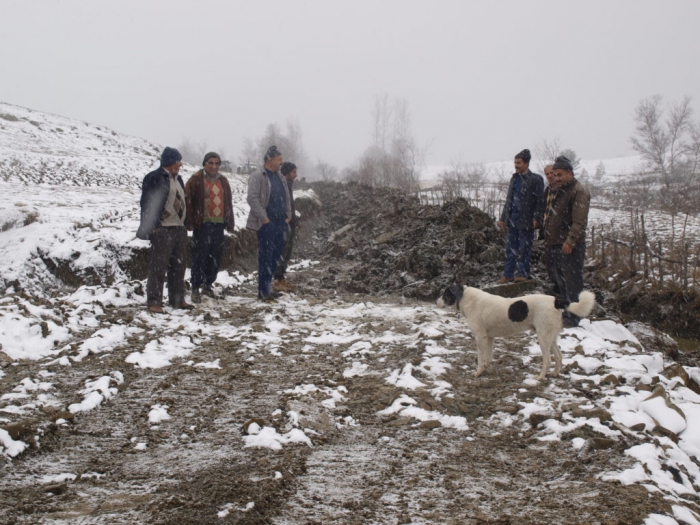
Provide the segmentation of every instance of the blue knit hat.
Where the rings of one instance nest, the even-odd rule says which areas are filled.
[[[523,160],[526,164],[529,164],[531,159],[531,153],[529,149],[525,149],[523,150],[517,154],[515,156],[516,159],[519,158]]]
[[[171,166],[177,162],[182,160],[182,156],[178,150],[174,148],[169,147],[165,147],[161,155],[161,166],[164,167]]]

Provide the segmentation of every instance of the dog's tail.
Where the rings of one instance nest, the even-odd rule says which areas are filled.
[[[582,318],[588,317],[592,311],[596,303],[594,293],[587,291],[585,291],[580,293],[578,302],[574,303],[570,303],[566,309],[570,312]]]

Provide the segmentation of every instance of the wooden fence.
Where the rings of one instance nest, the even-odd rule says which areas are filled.
[[[700,245],[695,238],[692,242],[686,238],[685,233],[677,240],[673,237],[665,239],[648,231],[644,213],[633,212],[630,216],[630,224],[622,228],[613,221],[607,225],[591,226],[588,242],[588,258],[594,260],[598,269],[609,269],[613,273],[627,279],[637,279],[660,288],[672,288],[677,290],[700,289]]]

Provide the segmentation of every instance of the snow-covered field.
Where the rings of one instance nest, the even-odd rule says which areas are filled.
[[[579,169],[575,175],[579,176],[584,169],[589,177],[593,177],[599,164],[603,165],[605,172],[598,183],[607,184],[627,180],[630,176],[644,170],[642,158],[638,155],[631,156],[606,159],[581,159]],[[482,164],[487,182],[507,182],[514,171],[513,160],[490,162]],[[455,166],[449,165],[429,165],[424,168],[421,174],[421,187],[426,188],[440,183],[440,174],[453,170]],[[531,169],[541,174],[540,163],[536,157],[531,160]]]
[[[640,324],[628,329],[615,319],[594,319],[561,334],[564,375],[538,383],[540,351],[532,334],[497,343],[495,360],[486,376],[475,380],[476,349],[471,335],[454,313],[415,301],[358,296],[318,287],[327,268],[319,261],[297,261],[291,272],[301,289],[272,305],[255,302],[254,276],[222,272],[218,284],[222,299],[206,301],[193,312],[170,311],[159,317],[145,312],[144,282],[132,280],[119,263],[147,245],[135,239],[139,179],[158,164],[150,148],[101,128],[103,143],[89,125],[0,104],[0,113],[17,118],[0,120],[0,189],[5,196],[0,207],[0,344],[0,521],[23,523],[494,523],[505,517],[512,523],[609,523],[700,524],[700,369],[668,361]],[[23,184],[25,173],[5,171],[16,159],[25,167],[40,159],[53,166],[62,154],[71,166],[98,166],[103,178],[112,169],[119,183],[99,185],[81,177],[76,184],[59,183],[58,176]],[[60,286],[51,267],[65,264],[106,278],[100,285]],[[238,227],[247,215],[244,179],[233,177]],[[86,157],[94,153],[103,159],[91,165]]]

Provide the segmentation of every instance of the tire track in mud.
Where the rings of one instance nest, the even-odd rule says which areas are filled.
[[[565,377],[525,386],[526,375],[539,372],[540,360],[522,361],[530,336],[499,343],[488,375],[477,380],[471,376],[476,360],[474,345],[459,321],[427,304],[321,293],[311,297],[295,296],[270,306],[237,297],[217,303],[207,302],[192,316],[176,314],[153,321],[135,307],[108,312],[112,323],[122,319],[145,329],[147,337],[133,336],[122,346],[108,353],[91,355],[67,368],[53,365],[55,390],[67,403],[80,400],[76,393],[86,381],[119,370],[125,376],[117,394],[96,409],[76,415],[74,424],[54,429],[51,442],[14,460],[5,471],[0,519],[8,523],[63,523],[71,518],[81,523],[237,523],[241,524],[366,523],[640,523],[644,516],[669,506],[640,487],[601,482],[597,474],[630,465],[619,449],[573,451],[570,441],[544,442],[533,439],[534,427],[516,415],[518,403],[572,388]],[[124,362],[128,354],[143,350],[151,339],[185,332],[197,344],[192,354],[163,368],[142,369]],[[297,422],[314,444],[287,444],[279,451],[245,447],[245,425],[253,419],[284,434]],[[467,419],[468,430],[447,429],[431,418],[423,422],[400,414],[378,415],[404,394],[410,395],[423,410]],[[438,395],[425,388],[413,390],[387,383],[387,376],[411,363],[413,376],[429,387],[442,380],[452,385]],[[41,476],[73,472],[61,492],[49,497]],[[166,406],[171,419],[153,425],[147,417],[153,405]],[[427,355],[439,356],[447,367],[438,375],[431,374]],[[367,366],[360,375],[344,376],[355,361]],[[38,373],[44,365],[39,362],[23,365],[22,373]],[[207,328],[237,328],[232,338]],[[218,359],[220,368],[195,367]],[[437,327],[435,333],[420,333],[425,324]],[[504,415],[514,416],[512,424],[503,424]]]

